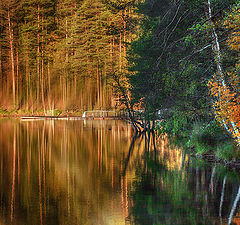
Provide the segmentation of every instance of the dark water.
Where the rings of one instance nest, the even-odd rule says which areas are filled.
[[[107,120],[79,121],[27,121],[0,119],[0,224],[36,225],[41,224],[100,224],[116,225],[121,224],[167,224],[171,225],[180,224],[240,224],[239,202],[240,194],[240,173],[220,166],[207,164],[198,160],[192,159],[180,149],[176,147],[170,147],[166,137],[157,139],[155,149],[151,136],[134,137],[133,131],[130,125],[120,121]]]

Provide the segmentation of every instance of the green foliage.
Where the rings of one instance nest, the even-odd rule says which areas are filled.
[[[146,117],[150,117],[149,115],[155,115],[158,110],[167,109],[172,112],[173,116],[161,118],[166,122],[162,122],[162,131],[175,134],[186,129],[187,124],[197,119],[208,119],[209,115],[209,107],[208,90],[206,84],[213,68],[209,63],[204,63],[210,58],[209,49],[197,57],[192,53],[208,42],[204,37],[197,38],[194,36],[200,32],[206,33],[207,27],[206,23],[203,23],[205,16],[198,5],[198,1],[194,1],[194,5],[191,1],[184,1],[172,4],[167,1],[159,2],[145,1],[139,4],[139,11],[143,16],[139,23],[140,31],[137,38],[131,45],[128,56],[131,71],[133,72],[129,77],[131,85],[131,96],[134,104],[141,102],[142,107],[146,113]],[[157,117],[151,117],[153,120]]]
[[[218,125],[215,121],[213,121],[209,123],[205,123],[197,122],[193,124],[191,134],[187,143],[188,148],[189,147],[194,147],[197,153],[201,154],[209,152],[214,150],[219,142],[225,138],[223,131]]]
[[[217,147],[216,156],[218,158],[226,160],[239,160],[240,158],[240,154],[239,149],[236,148],[233,143],[229,141],[229,142],[224,143],[220,145]]]
[[[180,135],[185,136],[183,135],[186,131],[187,133],[187,127],[189,124],[187,118],[185,114],[181,112],[174,112],[174,113],[171,117],[166,120],[163,120],[159,123],[158,128],[160,132],[160,133],[165,134],[176,135]]]

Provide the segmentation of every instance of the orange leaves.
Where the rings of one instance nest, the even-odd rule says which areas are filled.
[[[240,31],[235,31],[237,32],[232,32],[230,37],[228,37],[227,44],[228,44],[230,49],[234,50],[239,51],[240,47]]]
[[[208,83],[209,90],[214,102],[213,103],[213,107],[215,112],[216,118],[225,128],[237,141],[240,146],[240,143],[240,84],[240,78],[239,74],[240,64],[240,55],[235,53],[235,52],[239,53],[240,47],[240,4],[237,4],[231,11],[228,15],[222,22],[223,28],[225,29],[225,33],[228,35],[225,43],[229,51],[235,51],[232,57],[236,57],[234,59],[235,67],[233,63],[228,71],[232,71],[224,73],[225,67],[224,69],[222,65],[220,49],[216,50],[218,55],[216,57],[217,59],[218,71]],[[216,40],[216,46],[219,46],[218,40],[215,32]]]
[[[216,75],[209,81],[208,86],[210,90],[210,93],[214,100],[213,105],[216,117],[217,120],[223,125],[227,125],[229,128],[229,130],[234,138],[239,138],[240,136],[240,97],[233,91],[225,85],[225,86],[216,78],[220,78]],[[228,76],[233,76],[233,74],[228,72]],[[234,82],[230,84],[236,86]],[[234,126],[231,125],[234,124]]]
[[[224,28],[229,31],[230,35],[228,37],[227,42],[226,42],[230,49],[238,51],[240,50],[240,7],[239,5],[232,9],[232,11],[227,17],[224,21],[223,24]]]

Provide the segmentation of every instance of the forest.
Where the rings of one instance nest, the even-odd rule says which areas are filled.
[[[111,108],[115,107],[117,100],[113,93],[112,82],[109,74],[116,69],[120,71],[126,66],[126,43],[132,40],[132,20],[134,19],[132,7],[125,6],[120,9],[111,10],[110,5],[108,7],[100,0],[85,1],[79,0],[74,1],[66,0],[60,1],[56,0],[24,1],[6,0],[0,2],[0,27],[1,31],[0,48],[0,71],[1,87],[0,99],[2,110],[9,109],[32,111],[53,109],[64,110],[70,110]]]
[[[215,136],[216,131],[222,132],[231,137],[240,145],[239,70],[240,26],[240,2],[236,0],[133,0],[35,0],[5,0],[0,2],[0,104],[2,113],[11,112],[23,114],[41,112],[46,115],[49,110],[53,109],[60,112],[70,112],[81,113],[85,110],[99,109],[105,110],[126,108],[136,131],[156,128],[155,121],[161,121],[158,125],[160,132],[174,135],[179,134],[193,137],[196,132],[204,139],[205,134],[211,134],[214,140],[210,140],[211,144],[219,140]],[[136,119],[136,112],[141,113],[141,121]]]

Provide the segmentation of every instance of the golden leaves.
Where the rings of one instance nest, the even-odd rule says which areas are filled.
[[[224,126],[223,122],[225,125],[229,125],[229,130],[234,138],[239,138],[240,136],[240,97],[235,92],[219,81],[217,75],[216,75],[209,81],[208,86],[210,90],[210,93],[214,100],[213,105],[217,121],[219,121]],[[234,82],[230,84],[233,86],[237,89],[236,85],[239,83],[234,83]],[[231,73],[227,73],[228,76],[235,76],[235,74]],[[231,125],[234,123],[234,127]]]
[[[229,35],[227,41],[227,45],[228,45],[230,49],[234,50],[239,51],[240,47],[240,8],[239,8],[240,6],[236,6],[236,7],[232,9],[232,11],[225,19],[223,23],[224,28],[229,31]]]

